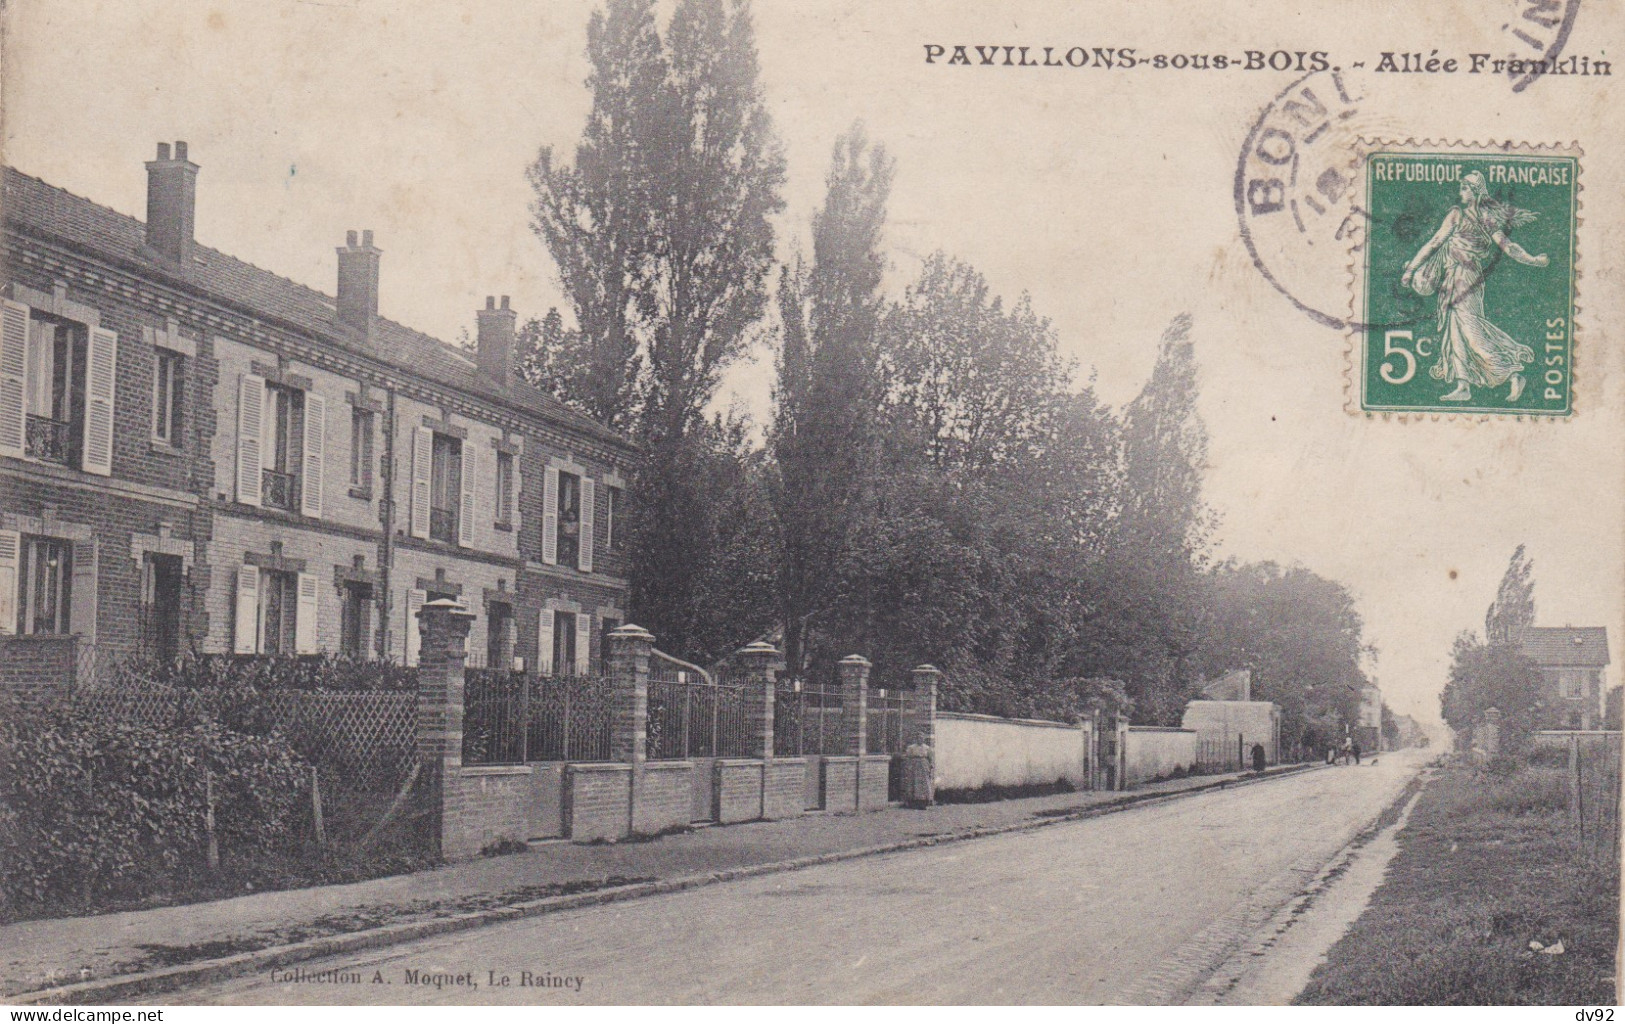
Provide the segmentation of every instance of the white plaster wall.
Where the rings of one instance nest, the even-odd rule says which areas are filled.
[[[1079,786],[1087,784],[1086,737],[1082,728],[1059,724],[940,712],[936,719],[935,774],[937,787],[956,789],[995,785],[1012,786],[1053,782],[1063,778]]]

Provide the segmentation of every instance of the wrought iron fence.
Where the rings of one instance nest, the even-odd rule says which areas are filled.
[[[462,753],[462,762],[466,765],[523,764],[526,760],[527,684],[524,674],[499,669],[473,668],[465,670]]]
[[[611,742],[615,712],[613,688],[608,677],[589,675],[528,676],[528,710],[525,721],[526,761],[606,761],[612,759]]]
[[[901,755],[905,746],[903,723],[903,698],[888,688],[869,691],[865,717],[866,735],[866,748],[869,753]]]
[[[1226,739],[1214,739],[1204,738],[1198,740],[1198,765],[1204,771],[1215,772],[1242,771],[1241,752],[1236,742]]]
[[[845,742],[841,732],[843,710],[840,691],[834,687],[824,686],[805,680],[788,678],[779,680],[775,694],[774,715],[774,752],[788,756],[833,755],[845,753]]]
[[[298,475],[269,469],[262,469],[262,504],[267,507],[271,507],[287,511],[298,511],[300,501]]]
[[[26,452],[29,457],[64,465],[71,465],[75,460],[73,423],[31,414],[27,417],[26,432]]]
[[[647,754],[651,760],[683,759],[697,757],[745,757],[754,754],[749,721],[752,692],[742,679],[714,676],[698,667],[655,650],[648,685]]]

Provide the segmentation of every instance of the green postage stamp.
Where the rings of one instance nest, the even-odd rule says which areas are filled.
[[[1501,414],[1562,417],[1572,414],[1579,153],[1573,148],[1504,146],[1371,145],[1362,157],[1368,226],[1363,251],[1356,255],[1355,324],[1360,410],[1371,413]]]

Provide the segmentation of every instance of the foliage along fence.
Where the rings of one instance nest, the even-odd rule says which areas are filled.
[[[1567,814],[1583,858],[1593,866],[1618,868],[1620,854],[1622,733],[1615,731],[1544,731],[1533,733],[1531,760],[1563,768],[1565,778]]]
[[[160,670],[137,660],[49,705],[0,717],[0,898],[5,916],[103,909],[165,893],[231,891],[363,878],[421,866],[433,858],[435,821],[428,802],[429,782],[416,761],[416,690],[296,690],[290,685],[320,677],[334,681],[350,670],[296,659],[186,659]],[[365,673],[368,682],[406,682],[410,675],[376,668]]]

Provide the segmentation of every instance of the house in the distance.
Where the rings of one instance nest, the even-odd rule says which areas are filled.
[[[1586,730],[1600,728],[1603,718],[1605,686],[1604,676],[1609,660],[1606,627],[1529,627],[1520,636],[1521,651],[1540,670],[1544,683],[1537,726],[1543,728]]]
[[[1249,669],[1230,671],[1203,687],[1203,698],[1188,702],[1182,721],[1182,728],[1196,731],[1203,764],[1238,758],[1245,763],[1254,744],[1263,745],[1268,763],[1277,763],[1280,755],[1281,709],[1272,702],[1251,700]]]

